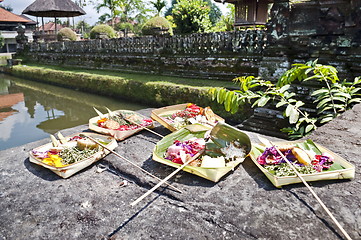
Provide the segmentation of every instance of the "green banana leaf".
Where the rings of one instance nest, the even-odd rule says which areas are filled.
[[[350,163],[335,153],[324,147],[320,145],[315,143],[310,139],[304,141],[299,141],[281,142],[273,143],[277,146],[296,146],[307,151],[311,151],[319,155],[323,153],[328,153],[334,157],[334,162],[330,168],[321,172],[310,174],[302,174],[303,178],[307,181],[332,180],[330,179],[350,179],[354,178],[355,174],[355,167]],[[266,150],[266,146],[259,144],[253,143],[251,153],[250,151],[250,156],[252,160],[266,176],[276,187],[280,187],[284,185],[292,184],[302,182],[296,175],[292,176],[287,176],[279,177],[266,170],[263,166],[258,163],[257,158]]]
[[[251,149],[251,143],[249,138],[246,134],[235,128],[225,123],[218,123],[212,130],[208,127],[198,124],[189,125],[166,136],[156,144],[153,153],[153,160],[177,168],[182,165],[173,162],[164,158],[167,149],[172,145],[175,140],[184,141],[194,137],[199,138],[205,138],[206,133],[210,131],[210,136],[211,142],[207,142],[206,147],[206,154],[213,157],[222,155],[220,148],[226,147],[231,142],[237,141],[243,148],[245,152],[244,158],[239,158],[226,164],[226,167],[218,168],[209,168],[189,166],[184,167],[183,170],[215,182],[219,182],[220,178],[232,170],[239,164],[244,161],[244,159],[249,153]]]

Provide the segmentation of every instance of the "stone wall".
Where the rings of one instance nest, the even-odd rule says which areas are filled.
[[[333,65],[339,70],[339,75],[343,78],[352,79],[357,76],[361,76],[361,1],[357,0],[312,0],[299,3],[291,4],[286,0],[275,0],[271,13],[271,19],[268,23],[267,38],[267,46],[263,54],[264,58],[260,66],[262,76],[279,76],[280,69],[284,69],[295,63],[303,63],[312,60],[319,59],[319,63]],[[282,68],[276,68],[273,66],[279,66]]]
[[[206,33],[183,36],[176,35],[172,36],[142,37],[90,40],[86,41],[68,42],[38,43],[28,44],[23,52],[19,53],[35,62],[69,66],[74,66],[90,68],[119,70],[129,72],[142,72],[169,75],[175,75],[189,77],[212,78],[230,80],[241,75],[257,75],[258,71],[258,63],[261,59],[263,50],[265,46],[266,35],[264,31],[252,30],[241,32]]]

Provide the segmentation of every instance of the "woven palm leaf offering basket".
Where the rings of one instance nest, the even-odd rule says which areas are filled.
[[[303,141],[279,142],[275,143],[274,146],[269,146],[257,144],[253,144],[250,154],[251,159],[272,183],[276,187],[280,187],[284,185],[292,184],[301,182],[301,180],[295,173],[278,152],[276,148],[281,151],[281,152],[303,177],[305,181],[313,181],[337,179],[352,179],[355,175],[355,167],[350,163],[340,156],[326,148],[309,140]]]
[[[153,128],[154,126],[152,119],[130,110],[123,110],[111,111],[108,109],[108,114],[102,114],[101,112],[94,108],[98,115],[99,116],[89,119],[89,129],[96,132],[107,135],[113,136],[116,140],[120,141],[137,133],[145,128]]]
[[[172,132],[178,130],[187,125],[198,123],[208,126],[214,126],[218,122],[225,122],[225,120],[219,116],[215,114],[210,107],[203,108],[196,105],[192,103],[185,103],[183,104],[173,105],[153,110],[151,114],[151,118],[159,123],[168,129]]]
[[[212,128],[199,124],[189,125],[174,132],[166,136],[157,143],[153,152],[153,160],[173,167],[178,168],[190,158],[194,156],[202,150],[203,154],[183,168],[184,171],[194,174],[212,181],[217,182],[226,174],[234,169],[238,165],[243,162],[248,155],[251,149],[251,143],[249,138],[246,134],[235,128],[225,123],[219,122]]]
[[[116,141],[113,137],[92,133],[79,133],[64,137],[59,132],[58,136],[59,140],[55,138],[55,136],[51,135],[51,143],[46,144],[36,148],[29,152],[29,158],[30,162],[37,164],[51,170],[58,175],[64,178],[67,178],[87,167],[93,163],[105,157],[110,152],[92,141],[87,137],[91,137],[111,150],[115,149],[118,145]]]

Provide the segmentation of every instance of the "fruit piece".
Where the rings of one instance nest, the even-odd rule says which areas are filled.
[[[98,145],[98,144],[89,139],[85,138],[77,140],[77,148],[81,150],[84,150],[85,148],[92,149],[96,148]]]
[[[225,167],[225,160],[223,156],[217,157],[218,158],[213,158],[209,156],[205,155],[202,159],[201,167],[208,168],[218,168]]]
[[[204,110],[204,114],[206,117],[206,118],[208,121],[213,123],[216,122],[216,118],[214,113],[210,107],[206,107]]]
[[[308,154],[303,150],[301,148],[295,147],[292,150],[292,152],[297,159],[299,163],[301,163],[305,165],[310,165],[311,163],[311,159],[310,159]]]
[[[119,128],[120,128],[120,124],[117,122],[113,120],[108,120],[110,119],[106,120],[104,123],[104,126],[109,129],[115,130]]]

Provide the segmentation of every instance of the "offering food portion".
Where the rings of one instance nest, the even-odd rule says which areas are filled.
[[[107,155],[109,151],[103,148],[86,137],[90,136],[94,138],[103,145],[112,150],[117,146],[116,140],[112,137],[108,137],[97,134],[87,133],[80,133],[67,137],[63,137],[60,133],[58,134],[59,140],[57,140],[52,134],[51,137],[52,143],[47,144],[34,149],[29,152],[29,160],[34,163],[42,166],[51,170],[61,177],[65,178],[69,177],[75,173],[88,166]]]
[[[210,180],[216,182],[220,180],[220,178],[233,169],[245,159],[251,149],[251,144],[247,135],[235,128],[225,123],[218,123],[215,127],[211,129],[203,125],[197,124],[185,127],[165,137],[158,142],[153,152],[153,160],[172,166],[176,168],[185,163],[199,152],[204,152],[200,156],[189,163],[183,170]]]
[[[224,122],[224,119],[215,114],[210,107],[203,108],[196,105],[196,104],[190,103],[175,105],[157,109],[152,111],[151,117],[160,123],[171,131],[175,131],[181,128],[191,124],[197,123],[209,126],[214,126],[218,122]]]
[[[99,133],[110,135],[116,138],[116,140],[123,140],[128,137],[140,131],[144,128],[150,128],[154,127],[152,119],[146,117],[140,114],[133,111],[126,110],[122,110],[112,111],[108,110],[108,114],[103,114],[96,109],[94,110],[98,113],[98,117],[91,118],[89,121],[89,129]]]
[[[313,181],[331,179],[354,178],[355,170],[354,166],[336,154],[321,146],[316,144],[311,140],[307,140],[305,141],[299,141],[288,143],[278,143],[277,146],[266,146],[254,144],[250,155],[252,159],[256,164],[266,175],[276,187],[289,184],[301,182],[301,181],[286,161],[282,156],[283,154],[289,162],[293,164],[293,165],[299,173],[304,174],[305,181]]]

